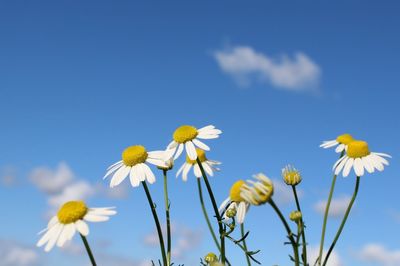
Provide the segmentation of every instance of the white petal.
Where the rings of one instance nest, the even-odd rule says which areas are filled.
[[[145,180],[146,175],[142,166],[142,164],[138,164],[133,167],[137,168],[135,170],[137,174],[137,178],[142,182],[142,181],[146,181]]]
[[[356,158],[354,162],[354,170],[356,175],[359,176],[359,177],[364,175],[364,166],[361,159],[360,158]]]
[[[68,240],[67,237],[68,236],[66,232],[66,227],[67,229],[66,225],[64,225],[62,230],[61,231],[57,241],[57,245],[58,247],[62,247],[67,240]]]
[[[367,157],[363,157],[362,160],[363,164],[365,168],[369,173],[373,173],[374,172],[374,168],[372,164],[370,162]]]
[[[378,171],[383,171],[384,169],[384,167],[382,163],[370,154],[371,155],[367,156],[369,160],[374,166]]]
[[[177,151],[174,157],[174,160],[176,160],[181,154],[183,150],[184,146],[184,144],[179,144],[178,149],[177,147]]]
[[[67,240],[71,240],[74,235],[76,231],[75,225],[72,223],[65,226],[65,232]]]
[[[114,215],[117,213],[114,209],[95,208],[91,208],[90,210],[89,208],[88,214],[99,215],[107,216]]]
[[[202,163],[203,168],[205,171],[209,176],[213,176],[213,172],[211,168],[207,163],[207,161],[206,161]]]
[[[158,159],[163,161],[166,156],[166,151],[150,151],[152,152],[148,152],[148,158]]]
[[[371,153],[370,156],[371,156],[383,164],[388,166],[389,164],[389,163],[385,158],[381,157],[378,155],[375,154],[377,153]]]
[[[202,132],[207,131],[213,129],[215,129],[215,126],[211,125],[210,125],[203,127],[197,130],[199,133]]]
[[[46,245],[44,250],[47,252],[48,252],[53,248],[57,241],[60,234],[63,229],[64,226],[60,224],[58,224],[54,226],[56,227],[56,228]]]
[[[118,161],[107,168],[107,170],[108,170],[119,164],[120,164],[124,161],[121,160],[119,161]]]
[[[103,178],[104,179],[110,175],[114,172],[118,170],[123,164],[123,163],[124,162],[120,161],[121,162],[115,165],[107,171]]]
[[[101,222],[109,220],[109,217],[107,216],[103,216],[91,214],[86,214],[84,218],[84,220],[91,222]]]
[[[47,231],[40,239],[37,243],[37,246],[40,247],[42,246],[50,240],[54,235],[57,231],[60,225],[60,223],[57,223],[47,230]]]
[[[80,232],[78,233],[82,234],[83,236],[87,236],[89,233],[89,228],[86,222],[85,222],[81,220],[77,220],[75,223],[75,225],[76,229]]]
[[[188,157],[192,160],[196,160],[197,156],[197,153],[194,145],[192,141],[189,141],[185,143],[185,146]]]
[[[57,216],[53,216],[50,220],[48,224],[47,228],[49,228],[53,226],[57,223],[59,222],[58,219],[58,217]]]
[[[132,167],[130,171],[130,180],[132,187],[138,187],[140,183],[139,177],[138,176],[136,167]]]
[[[336,170],[335,169],[339,164],[339,163],[345,159],[346,157],[347,159],[347,156],[343,156],[339,159],[338,159],[332,168],[332,170]]]
[[[198,178],[202,177],[202,174],[200,168],[198,164],[196,164],[192,167],[194,167],[194,173],[197,178]]]
[[[167,163],[164,160],[151,158],[147,158],[146,161],[147,162],[154,165],[161,167],[167,167]]]
[[[219,207],[219,212],[222,213],[225,209],[225,208],[228,204],[230,201],[230,197],[227,198],[223,201]]]
[[[173,149],[175,149],[178,145],[178,143],[173,140],[173,141],[170,142],[167,147],[168,150]]]
[[[335,150],[335,152],[339,153],[343,151],[345,149],[345,145],[343,144],[341,144],[337,146]]]
[[[246,204],[244,202],[240,202],[238,207],[237,210],[237,215],[236,215],[238,223],[241,224],[244,222],[246,211]]]
[[[354,159],[353,158],[349,158],[347,161],[342,174],[343,174],[343,177],[347,177],[349,174],[354,162]]]
[[[335,175],[338,175],[342,170],[346,163],[349,159],[349,157],[348,156],[344,156],[344,158],[338,165],[335,169]]]
[[[198,137],[196,138],[203,139],[214,139],[220,137],[217,135],[212,135],[204,134],[200,134],[196,136]]]
[[[116,173],[113,176],[111,180],[110,185],[111,188],[116,186],[118,185],[126,178],[130,171],[130,167],[124,165],[119,169],[118,169]]]
[[[181,167],[179,169],[176,174],[176,178],[177,177],[180,175],[184,168],[186,164],[187,163],[183,163]]]
[[[183,181],[187,181],[187,176],[190,170],[192,165],[190,164],[185,164],[185,168],[183,169],[182,176]]]
[[[156,179],[154,174],[150,168],[146,164],[142,164],[142,167],[146,175],[146,178],[149,183],[152,184],[156,182]]]
[[[385,157],[392,158],[392,156],[388,154],[384,153],[377,153],[375,152],[374,154]]]
[[[198,147],[203,150],[208,151],[210,150],[209,146],[208,146],[199,140],[197,139],[193,139],[192,142]]]

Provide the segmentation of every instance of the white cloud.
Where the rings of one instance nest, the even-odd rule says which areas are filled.
[[[42,191],[48,194],[54,194],[58,193],[69,183],[74,179],[74,175],[72,171],[69,167],[65,162],[61,162],[55,170],[50,169],[46,167],[40,167],[33,170],[30,175],[30,180]]]
[[[237,46],[235,47],[215,52],[214,56],[222,70],[233,77],[238,84],[245,87],[256,81],[263,83],[269,83],[275,87],[291,91],[309,91],[314,90],[318,84],[321,72],[320,67],[304,53],[298,52],[291,58],[286,54],[278,58],[273,58],[265,54],[255,51],[252,47],[246,46]]]
[[[39,265],[39,256],[34,249],[20,244],[12,241],[0,240],[0,265],[5,266],[28,266]]]
[[[54,207],[58,207],[65,203],[65,202],[73,200],[82,200],[84,201],[95,194],[96,192],[95,188],[92,185],[85,181],[78,181],[64,187],[60,192],[59,194],[53,195],[48,198],[48,201],[50,205]]]
[[[400,265],[400,249],[396,250],[390,250],[386,249],[383,245],[374,243],[372,243],[364,246],[361,250],[357,255],[358,259],[359,259],[364,262],[368,262],[374,264],[372,265],[389,266],[393,266]]]
[[[334,217],[339,217],[343,216],[346,210],[351,199],[351,197],[349,196],[340,196],[342,197],[332,199],[329,211],[329,216]],[[315,212],[316,211],[321,214],[324,215],[326,205],[327,201],[326,200],[322,200],[318,202],[314,205]]]
[[[310,265],[314,265],[314,263],[318,257],[319,255],[319,247],[315,246],[311,246],[307,248],[308,261]],[[336,251],[332,251],[332,253],[330,254],[327,266],[343,266],[343,264],[339,255]],[[323,250],[323,257],[325,258],[327,250]]]

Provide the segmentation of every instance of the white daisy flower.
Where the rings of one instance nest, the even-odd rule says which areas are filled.
[[[347,147],[350,142],[354,141],[354,138],[349,134],[345,134],[338,136],[335,140],[323,141],[323,143],[319,146],[321,147],[327,149],[325,148],[329,148],[337,146],[335,149],[335,152],[340,153],[345,150],[347,150]]]
[[[172,150],[175,155],[173,160],[176,160],[181,154],[184,148],[185,148],[187,154],[190,159],[195,161],[197,157],[196,146],[202,150],[209,151],[210,149],[208,146],[198,139],[213,139],[218,138],[222,131],[218,129],[211,125],[198,129],[192,126],[187,125],[183,125],[175,130],[173,134],[173,141],[168,145],[167,149]]]
[[[113,175],[110,184],[110,188],[114,187],[118,185],[129,175],[131,184],[134,188],[135,187],[139,186],[140,182],[147,180],[152,185],[156,180],[155,176],[150,168],[146,163],[149,163],[157,166],[158,167],[168,167],[168,161],[172,156],[172,151],[157,151],[147,152],[144,146],[138,145],[134,145],[136,146],[131,146],[125,149],[122,154],[122,160],[115,163],[108,168],[104,178]]]
[[[45,233],[37,243],[37,246],[40,247],[46,244],[45,249],[46,252],[50,251],[56,243],[58,247],[61,247],[68,241],[72,239],[77,230],[81,235],[86,236],[89,234],[89,228],[86,221],[93,222],[101,222],[109,220],[109,216],[117,214],[113,207],[99,208],[88,208],[83,201],[69,201],[60,208],[56,216],[52,217],[48,224],[47,228],[40,232],[39,234]]]
[[[373,173],[376,168],[379,172],[384,170],[384,165],[389,165],[389,163],[384,157],[392,158],[389,154],[381,153],[377,153],[369,151],[368,143],[364,141],[353,141],[348,144],[346,155],[341,158],[334,164],[333,169],[336,176],[342,171],[343,177],[347,177],[353,167],[356,176],[363,176],[365,172],[364,169],[368,171],[366,172]]]
[[[186,161],[179,169],[176,174],[177,178],[181,173],[183,181],[187,181],[187,176],[191,168],[193,167],[194,171],[194,175],[198,178],[202,177],[202,174],[199,165],[198,165],[196,160],[191,160],[187,155]],[[213,176],[215,171],[219,171],[220,169],[216,167],[216,165],[220,165],[221,163],[217,161],[207,159],[204,151],[200,149],[196,149],[197,154],[197,158],[199,159],[204,170],[209,176]]]
[[[248,210],[250,205],[242,196],[242,188],[246,185],[244,180],[239,180],[233,184],[230,190],[230,194],[228,198],[223,201],[219,208],[220,215],[223,213],[223,219],[229,219],[236,215],[236,220],[239,224],[243,223]]]
[[[268,177],[261,173],[252,176],[257,180],[255,181],[251,180],[247,180],[247,184],[243,185],[241,189],[241,197],[251,204],[256,206],[264,204],[268,202],[272,196],[274,191],[274,187],[272,181]]]

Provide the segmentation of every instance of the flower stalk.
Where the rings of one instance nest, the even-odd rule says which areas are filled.
[[[248,254],[247,243],[246,245],[245,234],[244,223],[242,223],[240,227],[241,227],[241,238],[244,240],[242,240],[245,253],[246,257],[247,265],[250,266],[251,266],[251,262]]]
[[[85,236],[81,234],[80,235],[85,247],[91,262],[92,266],[96,266],[97,265],[94,258],[93,254],[91,250],[88,242]]]
[[[166,214],[167,234],[167,264],[168,266],[171,265],[171,235],[170,216],[170,204],[168,194],[168,187],[167,170],[165,169],[163,169],[164,183],[164,197]]]
[[[299,230],[301,235],[302,241],[302,253],[301,258],[302,256],[303,265],[307,266],[307,245],[305,233],[305,227],[304,222],[302,216],[299,222],[300,229],[299,227]],[[299,201],[296,188],[293,184],[292,187],[292,188],[295,199],[297,209],[301,214],[301,210]]]

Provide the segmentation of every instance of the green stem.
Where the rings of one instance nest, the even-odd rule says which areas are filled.
[[[243,246],[245,250],[245,252],[247,263],[248,266],[252,266],[251,265],[250,259],[247,253],[248,251],[246,241],[244,238],[245,233],[244,224],[243,222],[241,225],[241,238],[243,239],[242,243],[243,241]]]
[[[203,214],[210,232],[217,248],[218,248],[219,252],[221,251],[221,248],[216,236],[216,235],[213,229],[207,213],[204,202],[202,191],[201,182],[200,178],[197,178],[197,182],[198,188],[199,197]]]
[[[91,262],[93,266],[96,266],[97,265],[95,261],[94,257],[87,240],[86,237],[81,234],[80,235],[85,247]]]
[[[303,217],[302,217],[300,220],[301,228],[300,228],[302,240],[302,255],[301,255],[303,263],[304,266],[307,266],[307,250],[306,245],[307,245],[305,233],[305,229]],[[303,216],[303,214],[301,211],[300,205],[297,193],[296,187],[294,186],[292,186],[293,192],[295,198],[297,209],[302,215]]]
[[[221,247],[221,262],[225,265],[226,260],[225,253],[225,233],[224,229],[222,225],[222,220],[218,210],[217,204],[210,184],[208,180],[207,176],[199,159],[198,157],[196,160],[198,165],[200,169],[210,197],[215,214],[218,224],[220,237]]]
[[[350,212],[357,195],[359,187],[360,179],[360,178],[358,175],[357,178],[356,183],[353,195],[349,204],[347,208],[343,219],[340,226],[332,243],[328,251],[324,261],[323,266],[325,266],[327,263],[329,257],[334,248],[336,243],[338,240],[346,222],[349,214]]]
[[[285,218],[275,203],[271,198],[269,201],[269,202],[272,207],[278,215],[284,226],[288,234],[288,237],[292,245],[294,254],[295,264],[297,266],[299,266],[299,258],[298,249],[296,245],[296,243],[293,237],[293,233],[292,233],[290,228]]]
[[[146,194],[152,213],[156,226],[157,231],[159,239],[160,244],[160,248],[162,256],[163,264],[165,266],[169,266],[167,263],[167,259],[165,251],[165,247],[163,237],[162,231],[158,217],[156,212],[156,208],[154,203],[151,197],[149,190],[145,181],[142,181],[142,184]]]
[[[168,185],[167,174],[167,170],[163,169],[164,183],[164,196],[166,213],[167,233],[167,265],[170,266],[171,264],[171,237],[170,218],[170,206],[168,194]]]
[[[317,259],[318,265],[321,265],[322,261],[322,257],[324,244],[326,228],[329,210],[333,194],[337,177],[337,175],[334,175],[333,177],[331,186],[328,198],[327,203],[325,210],[323,224],[321,236],[320,247],[319,251],[319,255]],[[339,159],[344,156],[344,152],[343,150],[339,158]]]

